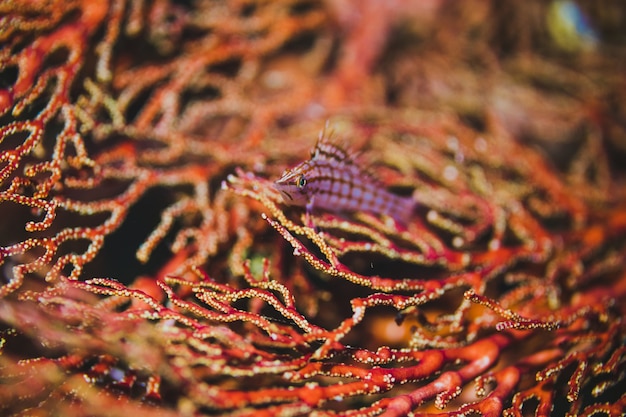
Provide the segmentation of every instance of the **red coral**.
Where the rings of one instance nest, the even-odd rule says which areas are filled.
[[[621,162],[624,156],[623,75],[605,50],[578,51],[586,59],[566,70],[568,55],[554,42],[549,58],[531,39],[551,40],[530,11],[512,23],[524,28],[515,40],[503,24],[516,9],[496,2],[470,2],[472,6],[418,8],[414,2],[394,2],[378,15],[375,1],[335,3],[327,10],[317,2],[295,0],[176,3],[158,0],[151,2],[6,2],[0,6],[0,211],[6,220],[0,224],[0,410],[5,414],[96,415],[341,415],[345,416],[462,415],[623,415],[626,411],[626,276],[625,269],[626,203]],[[395,191],[419,201],[406,226],[383,214],[311,212],[286,206],[272,184],[283,169],[305,159],[327,117],[338,135],[371,159],[370,172]],[[623,57],[623,38],[611,38],[612,22],[592,7],[580,12],[595,18],[597,28]],[[528,10],[546,13],[546,4]]]

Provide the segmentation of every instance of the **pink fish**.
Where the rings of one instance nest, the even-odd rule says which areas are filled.
[[[321,209],[334,212],[349,211],[362,211],[378,214],[386,214],[403,224],[407,223],[411,216],[416,203],[412,198],[399,196],[387,191],[383,185],[360,167],[355,157],[337,144],[329,140],[322,131],[308,161],[304,161],[292,169],[287,169],[275,183],[275,187],[281,194],[286,204],[305,207],[309,213],[314,209]]]

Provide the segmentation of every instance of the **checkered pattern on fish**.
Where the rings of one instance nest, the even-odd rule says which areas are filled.
[[[282,194],[285,204],[306,207],[308,211],[320,209],[336,212],[345,211],[362,211],[378,214],[386,214],[405,224],[411,216],[416,202],[412,198],[398,196],[388,191],[367,172],[360,167],[357,160],[349,153],[337,144],[330,141],[322,132],[314,149],[311,154],[311,159],[301,163],[292,169],[287,169],[275,183],[275,188]]]

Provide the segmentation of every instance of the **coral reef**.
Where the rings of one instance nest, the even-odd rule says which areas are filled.
[[[616,0],[588,6],[567,1],[415,1],[206,0],[8,1],[0,4],[0,408],[2,415],[126,416],[213,415],[248,416],[514,416],[537,415],[622,416],[626,414],[626,170],[626,80],[624,76],[626,7]],[[327,119],[337,138],[361,153],[358,162],[389,191],[418,202],[405,225],[385,213],[312,211],[286,205],[273,183],[284,170],[306,159]]]

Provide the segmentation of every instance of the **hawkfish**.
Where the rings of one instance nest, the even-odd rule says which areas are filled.
[[[319,209],[334,212],[367,212],[378,215],[386,214],[405,226],[408,222],[417,203],[413,198],[396,195],[387,190],[359,161],[355,154],[326,136],[324,128],[320,134],[309,159],[290,169],[285,170],[281,177],[273,184],[281,194],[286,205],[305,207],[308,213]]]

